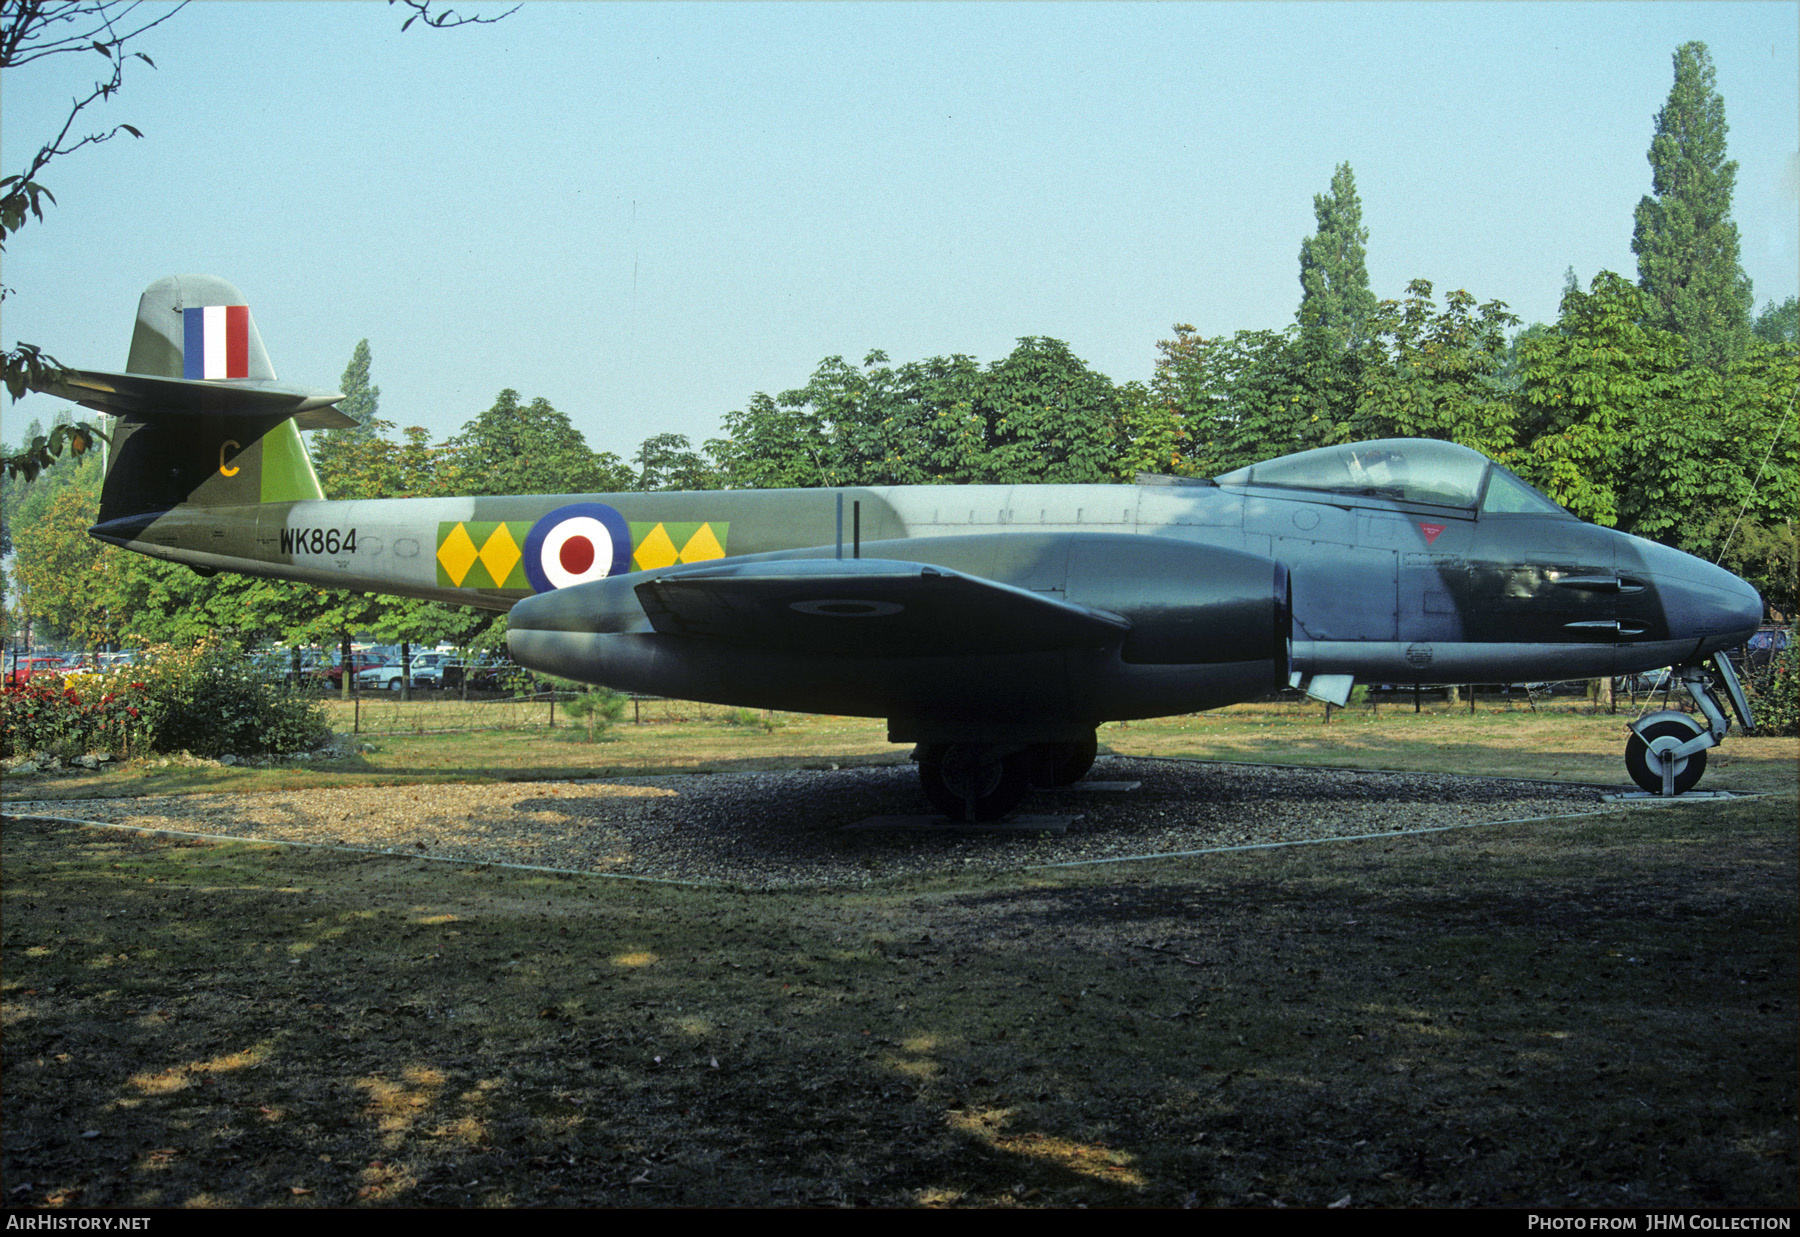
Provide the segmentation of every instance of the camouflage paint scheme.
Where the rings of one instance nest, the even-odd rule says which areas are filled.
[[[46,389],[123,417],[116,429],[96,538],[189,566],[510,611],[509,644],[522,665],[624,689],[728,704],[887,717],[895,740],[974,747],[1001,761],[1020,745],[1090,746],[1098,723],[1217,707],[1294,682],[1340,702],[1353,681],[1458,683],[1595,677],[1698,662],[1746,641],[1763,616],[1759,595],[1732,574],[1670,548],[1579,521],[1479,454],[1449,443],[1401,439],[1320,449],[1201,482],[1146,477],[1135,485],[917,486],[798,490],[324,501],[296,429],[345,424],[329,393],[277,384],[253,325],[232,344],[242,372],[224,380],[183,379],[182,321],[193,343],[193,306],[243,305],[235,287],[207,276],[164,279],[144,293],[126,374],[78,373]]]

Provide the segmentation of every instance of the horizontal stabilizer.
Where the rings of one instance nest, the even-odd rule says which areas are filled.
[[[71,370],[35,388],[107,414],[147,419],[171,416],[241,416],[265,420],[292,417],[300,429],[351,428],[359,423],[333,406],[345,396],[337,392],[285,385],[272,380],[221,381],[164,377],[145,374]]]
[[[668,572],[636,586],[636,593],[655,630],[662,634],[741,644],[767,650],[882,656],[943,655],[1034,652],[1068,648],[1097,648],[1122,639],[1131,625],[1120,616],[1007,585],[920,563],[867,559],[790,560],[710,563]]]

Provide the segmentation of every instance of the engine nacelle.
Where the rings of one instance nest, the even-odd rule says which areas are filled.
[[[769,634],[697,638],[670,630],[640,602],[663,572],[623,575],[534,598],[516,608],[508,642],[520,663],[557,674],[641,692],[745,706],[905,719],[896,731],[954,720],[960,724],[997,724],[1060,735],[1068,724],[1167,715],[1249,699],[1286,682],[1291,619],[1286,569],[1268,557],[1170,539],[1118,534],[1004,533],[863,543],[866,564],[926,564],[1126,619],[1130,629],[1105,641],[1047,647],[1036,630],[1020,637],[1012,654],[996,648],[966,656],[949,647],[867,648],[798,648]],[[829,549],[756,556],[763,562],[830,559]],[[1005,628],[982,631],[1006,646]],[[972,611],[969,624],[993,621]]]

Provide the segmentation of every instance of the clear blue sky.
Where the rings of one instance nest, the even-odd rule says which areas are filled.
[[[399,32],[403,13],[378,3],[194,4],[141,41],[158,68],[137,65],[100,117],[144,132],[55,162],[44,178],[59,204],[12,239],[5,264],[4,340],[36,342],[70,365],[122,368],[138,294],[157,277],[190,271],[222,275],[245,291],[279,375],[308,385],[335,385],[358,339],[370,339],[383,416],[448,436],[509,386],[565,410],[595,448],[628,456],[648,434],[675,430],[701,442],[754,393],[802,385],[822,358],[884,349],[895,362],[957,352],[994,361],[1024,335],[1054,335],[1113,380],[1145,379],[1176,321],[1211,334],[1288,324],[1298,301],[1297,253],[1337,163],[1356,172],[1376,295],[1395,298],[1414,277],[1508,303],[1526,322],[1553,319],[1565,269],[1635,273],[1631,210],[1651,185],[1645,154],[1680,42],[1710,45],[1739,167],[1734,213],[1758,306],[1796,294],[1800,237],[1800,3],[1687,4],[530,4],[495,26]],[[1,82],[0,154],[10,174],[51,131],[98,56],[29,65]],[[5,439],[66,405],[34,395],[6,409]]]

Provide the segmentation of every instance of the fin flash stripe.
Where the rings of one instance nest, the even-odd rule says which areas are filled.
[[[239,379],[248,377],[249,309],[246,305],[225,306],[186,307],[183,311],[184,340],[183,355],[183,377],[189,379]]]

